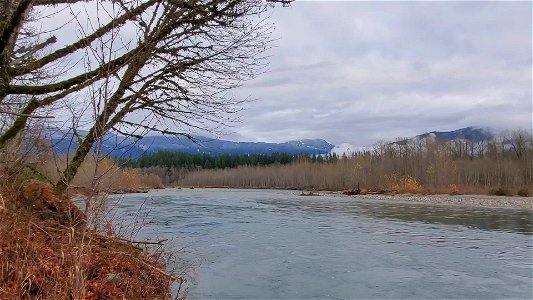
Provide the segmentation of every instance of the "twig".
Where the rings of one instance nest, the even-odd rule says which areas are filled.
[[[163,275],[173,280],[179,280],[181,281],[184,280],[171,274],[149,263],[145,262],[145,261],[134,256],[128,253],[124,252],[115,252],[115,253],[124,255],[129,257],[153,269]]]
[[[124,241],[118,240],[116,237],[112,236],[108,236],[96,233],[93,237],[104,241],[105,242],[115,242],[119,243],[120,242],[125,244]],[[129,245],[140,251],[143,251],[144,249],[134,245]]]
[[[6,209],[5,201],[4,200],[1,194],[0,195],[0,210],[2,210]]]
[[[42,116],[26,114],[22,114],[11,112],[4,110],[0,110],[0,114],[8,114],[13,115],[19,117],[37,118],[43,119],[47,118],[48,119],[56,118],[53,116]]]
[[[138,241],[130,240],[118,237],[115,237],[115,239],[132,243],[143,244],[161,245],[163,242],[168,241],[168,239],[164,239],[159,241]]]
[[[131,240],[114,236],[108,236],[100,234],[96,234],[97,237],[104,239],[114,240],[118,240],[131,243],[142,244],[157,245],[161,245],[166,241],[168,241],[168,239],[165,239],[157,241],[139,241]]]
[[[178,289],[176,294],[176,298],[175,298],[176,300],[179,299],[180,292],[183,284],[184,283],[184,279],[182,277],[178,277],[179,283]]]
[[[41,227],[36,224],[35,223],[30,221],[30,225],[32,225],[40,230],[46,234],[50,237],[52,237],[52,235]]]

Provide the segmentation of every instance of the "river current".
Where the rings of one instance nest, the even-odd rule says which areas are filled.
[[[119,230],[134,230],[136,239],[170,239],[176,253],[183,256],[182,266],[188,274],[189,299],[413,299],[440,298],[499,299],[508,298],[531,299],[533,294],[533,278],[532,243],[533,223],[531,211],[448,207],[388,202],[376,202],[332,195],[303,197],[294,191],[262,190],[158,190],[145,194],[128,194],[113,197],[112,214]]]

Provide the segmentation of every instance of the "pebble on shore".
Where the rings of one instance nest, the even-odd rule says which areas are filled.
[[[461,206],[474,207],[497,208],[526,209],[533,210],[533,198],[531,197],[494,196],[474,195],[419,195],[403,194],[392,195],[378,194],[376,195],[368,195],[346,196],[347,197],[354,197],[362,199],[397,202],[406,202],[424,204]]]

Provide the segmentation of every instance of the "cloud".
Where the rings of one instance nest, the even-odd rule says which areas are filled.
[[[300,138],[324,138],[333,143],[339,144],[344,142],[359,146],[369,145],[379,139],[390,139],[400,136],[408,136],[434,130],[449,130],[472,125],[496,128],[531,128],[532,117],[531,86],[532,51],[531,2],[295,2],[291,8],[276,9],[272,19],[275,24],[278,47],[273,50],[269,72],[246,84],[238,91],[238,95],[250,95],[260,99],[249,104],[240,124],[233,130],[244,138],[250,140],[279,141]]]
[[[454,1],[432,2],[405,1],[391,2],[347,2],[327,1],[309,2],[297,1],[289,8],[275,7],[272,18],[275,28],[276,47],[270,51],[271,58],[268,72],[247,83],[235,93],[242,98],[251,97],[259,100],[248,103],[241,115],[241,122],[226,130],[230,139],[281,142],[291,139],[323,138],[335,144],[347,143],[357,146],[370,145],[378,140],[409,136],[435,130],[451,130],[472,125],[499,129],[532,127],[532,2]],[[46,31],[58,28],[57,34],[62,44],[67,44],[82,36],[82,29],[93,24],[75,23],[72,16],[80,14],[80,21],[96,14],[95,7],[85,12],[83,3],[63,9],[56,8],[59,18],[71,23],[63,28],[60,23],[44,22],[42,29]],[[126,26],[122,31],[120,43],[132,44],[137,34],[135,28]],[[78,62],[70,71],[81,73],[86,67],[81,60],[73,59],[65,63]],[[101,11],[103,24],[109,19]],[[100,7],[113,7],[102,3]],[[142,118],[142,114],[131,118]]]

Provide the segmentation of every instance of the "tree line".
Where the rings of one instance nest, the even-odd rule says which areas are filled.
[[[283,153],[261,154],[242,154],[234,155],[230,154],[212,155],[203,153],[201,154],[193,154],[184,152],[168,151],[159,151],[151,153],[145,153],[138,158],[121,158],[117,159],[119,165],[128,168],[138,168],[161,167],[169,169],[173,168],[189,170],[218,169],[235,168],[241,166],[264,166],[276,164],[283,165],[291,163],[300,160],[308,160],[314,162],[331,162],[340,159],[336,154],[320,155],[296,155]]]
[[[177,184],[187,186],[223,186],[253,188],[283,188],[341,190],[361,188],[371,190],[394,190],[402,192],[439,193],[467,193],[482,194],[497,190],[503,193],[531,193],[533,186],[533,138],[529,131],[517,130],[479,140],[459,140],[413,139],[397,143],[378,143],[370,150],[347,154],[339,158],[319,163],[308,159],[300,159],[285,165],[253,166],[242,166],[233,169],[215,170],[200,170],[181,174]]]

